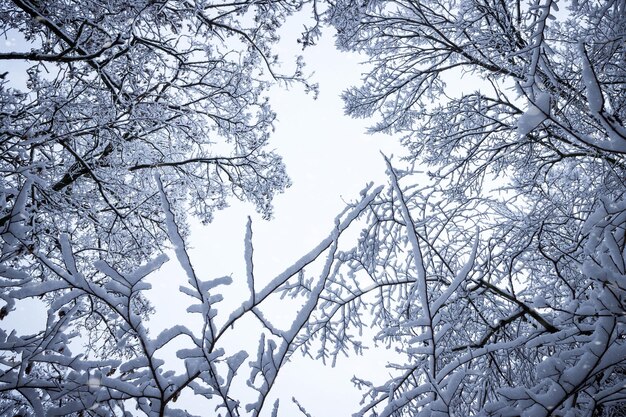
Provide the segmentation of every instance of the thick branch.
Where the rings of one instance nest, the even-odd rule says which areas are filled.
[[[514,296],[504,291],[492,284],[485,281],[481,279],[477,282],[481,285],[489,289],[493,292],[502,297],[512,302],[520,307],[524,313],[528,314],[546,329],[549,333],[555,333],[560,330],[552,324],[539,313],[534,309],[530,307],[526,304]]]

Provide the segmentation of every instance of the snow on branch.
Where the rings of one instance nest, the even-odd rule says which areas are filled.
[[[153,334],[149,316],[154,311],[146,291],[151,289],[147,278],[167,261],[167,256],[161,255],[130,271],[124,271],[104,260],[95,261],[92,268],[87,268],[79,259],[69,236],[61,235],[59,240],[62,256],[60,260],[51,259],[39,250],[33,254],[42,267],[57,278],[36,282],[17,272],[6,269],[6,276],[13,278],[8,298],[22,300],[45,295],[52,296],[45,330],[35,335],[21,336],[0,331],[0,350],[5,353],[0,383],[15,407],[41,415],[87,412],[122,414],[131,410],[148,415],[191,415],[177,403],[182,394],[193,395],[196,402],[200,398],[224,415],[232,417],[242,415],[241,398],[256,398],[247,408],[255,416],[262,411],[282,367],[286,364],[295,342],[315,311],[333,268],[339,237],[376,197],[380,189],[365,188],[360,200],[347,208],[336,220],[327,238],[261,290],[255,290],[251,220],[247,222],[243,259],[247,267],[245,284],[248,291],[239,307],[229,314],[220,314],[213,306],[223,297],[219,292],[220,285],[233,283],[230,277],[202,280],[198,278],[161,177],[156,176],[157,183],[168,235],[187,282],[179,291],[190,296],[195,304],[166,307],[169,314],[199,314],[200,320],[172,326]],[[279,296],[288,282],[302,277],[305,269],[326,253],[318,278],[311,278],[312,285],[298,292],[297,298],[304,302],[294,311],[291,323],[285,328],[273,325],[263,310],[277,308],[271,304],[283,302]],[[232,346],[230,341],[238,332],[251,330],[240,324],[246,316],[254,320],[258,346]],[[93,350],[88,354],[73,351],[82,340]],[[22,362],[7,359],[10,353],[22,358]],[[85,333],[86,326],[93,326],[92,333]],[[175,347],[175,359],[169,352]]]

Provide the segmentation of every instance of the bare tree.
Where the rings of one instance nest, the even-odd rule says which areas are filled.
[[[264,95],[271,83],[299,83],[314,91],[304,78],[300,60],[293,75],[278,74],[277,31],[286,18],[308,3],[281,0],[228,2],[182,1],[51,1],[19,0],[0,2],[0,19],[4,38],[18,37],[17,50],[0,52],[0,59],[9,71],[0,74],[0,246],[1,319],[12,313],[17,300],[42,299],[49,305],[46,330],[32,335],[1,331],[0,415],[112,415],[136,409],[150,415],[187,415],[173,406],[180,393],[188,389],[213,401],[223,415],[240,415],[239,403],[229,386],[249,354],[223,351],[220,343],[242,316],[257,316],[261,322],[259,354],[251,360],[254,371],[249,381],[258,398],[250,411],[258,414],[284,360],[286,349],[318,299],[317,281],[300,291],[307,299],[290,330],[280,330],[263,317],[260,304],[275,291],[331,246],[352,214],[321,245],[261,291],[253,280],[251,231],[246,240],[250,298],[232,316],[215,318],[220,295],[215,288],[228,280],[201,280],[192,269],[183,241],[186,234],[185,216],[189,211],[206,222],[233,197],[252,202],[265,217],[270,217],[272,197],[290,185],[280,157],[266,148],[275,117]],[[161,252],[171,241],[190,281],[181,290],[195,299],[189,312],[200,315],[201,333],[180,326],[152,337],[146,321],[153,310],[144,293],[148,286],[144,278],[166,261]],[[187,372],[177,373],[162,363],[162,351],[174,341],[189,341],[189,349],[178,352]],[[16,85],[17,75],[10,63],[29,62],[27,85]]]
[[[150,288],[145,277],[168,260],[164,254],[133,270],[121,270],[102,260],[94,262],[97,280],[89,280],[80,270],[68,234],[60,237],[62,260],[49,259],[41,250],[30,255],[50,273],[46,281],[35,280],[22,270],[6,267],[2,270],[4,290],[11,300],[35,299],[44,295],[52,297],[45,330],[32,336],[0,331],[0,348],[2,352],[0,380],[0,412],[4,415],[134,415],[138,412],[150,416],[190,416],[183,402],[176,404],[180,396],[186,393],[192,395],[194,405],[202,404],[222,416],[258,415],[267,407],[266,401],[280,371],[293,349],[294,343],[316,306],[332,272],[340,236],[381,190],[365,190],[360,201],[350,205],[338,217],[328,236],[308,253],[267,283],[259,283],[255,277],[251,221],[247,225],[244,256],[246,271],[238,307],[231,311],[221,307],[221,286],[233,284],[232,277],[204,279],[196,273],[179,229],[169,196],[158,177],[159,194],[165,217],[164,222],[178,261],[186,275],[179,290],[190,298],[190,303],[167,308],[169,313],[188,318],[185,322],[151,336],[147,316],[152,311],[142,293]],[[256,331],[257,346],[243,346],[224,341],[238,332],[248,332]],[[281,308],[280,302],[293,313],[289,325],[275,325],[272,313]],[[104,354],[83,349],[85,335],[101,335],[94,344],[103,349]],[[319,274],[311,274],[306,269],[318,259],[322,259]],[[179,366],[165,352],[173,347],[176,351]],[[277,415],[279,404],[277,400],[273,405],[273,415]],[[288,296],[283,302],[275,295]]]
[[[271,82],[299,82],[312,89],[302,77],[302,61],[290,77],[277,73],[277,56],[272,49],[278,39],[276,32],[287,16],[303,7],[303,2],[272,1],[231,3],[195,1],[112,1],[68,2],[22,0],[1,2],[0,16],[4,36],[17,37],[19,50],[0,53],[0,60],[9,66],[1,81],[1,129],[2,210],[0,226],[8,238],[3,248],[3,262],[22,259],[20,251],[35,248],[58,254],[60,233],[66,233],[77,251],[77,263],[100,258],[124,266],[137,265],[157,250],[165,232],[153,175],[158,172],[170,194],[179,217],[189,208],[204,221],[210,221],[214,210],[225,207],[230,196],[250,201],[268,218],[271,214],[271,198],[290,185],[280,157],[266,148],[275,116],[263,95]],[[15,86],[11,62],[29,62],[27,86]],[[13,239],[21,241],[17,246],[9,242]]]
[[[333,355],[364,343],[350,329],[376,327],[379,341],[400,352],[405,360],[391,364],[392,376],[385,382],[354,379],[355,385],[366,390],[363,408],[356,415],[397,416],[497,415],[502,416],[609,416],[622,414],[626,400],[625,288],[624,211],[626,135],[624,105],[626,19],[623,2],[487,1],[369,1],[362,2],[336,1],[325,15],[337,30],[338,47],[366,54],[373,67],[359,84],[344,93],[348,115],[378,118],[371,130],[398,134],[411,153],[406,170],[388,165],[390,182],[387,192],[373,203],[358,246],[337,256],[342,265],[330,281],[325,303],[308,326],[306,337],[319,338],[318,355]],[[474,85],[453,88],[451,82],[462,75]]]
[[[95,4],[93,9],[22,1],[1,3],[3,23],[35,43],[33,51],[3,53],[0,58],[35,60],[26,93],[2,87],[3,241],[2,257],[3,315],[9,314],[16,300],[42,296],[51,302],[47,330],[28,338],[2,333],[2,412],[110,414],[137,409],[148,415],[188,415],[174,404],[181,392],[191,392],[230,417],[244,413],[234,383],[250,353],[225,351],[224,340],[247,316],[259,322],[259,346],[246,379],[255,396],[246,412],[260,414],[282,364],[298,350],[324,360],[364,348],[360,329],[376,329],[375,342],[395,349],[402,359],[391,364],[387,381],[352,380],[365,391],[360,416],[613,416],[623,412],[626,399],[626,242],[624,86],[626,20],[623,1],[577,1],[561,11],[555,0],[335,1],[314,13],[336,28],[338,47],[367,54],[373,67],[360,84],[344,93],[347,112],[356,117],[378,117],[372,130],[398,134],[411,153],[404,170],[388,161],[389,187],[368,192],[339,218],[328,238],[261,290],[255,284],[250,224],[246,235],[247,294],[236,311],[218,316],[219,287],[229,280],[202,280],[194,271],[184,246],[184,202],[205,218],[231,194],[252,200],[267,214],[271,195],[288,185],[278,156],[262,151],[274,115],[260,97],[266,81],[256,71],[287,81],[274,73],[271,49],[277,25],[301,4],[279,1],[202,4],[183,1]],[[201,332],[179,326],[152,337],[146,331],[145,276],[164,260],[151,258],[167,235],[189,280],[180,290],[195,299],[188,311],[201,317]],[[262,308],[273,293],[303,300],[288,329],[276,327]],[[365,225],[357,246],[339,251],[338,235],[363,212]],[[160,358],[165,346],[184,340],[190,344],[178,352],[186,371],[166,370]],[[70,353],[80,334],[100,334],[98,359]],[[480,84],[455,92],[445,84],[461,73]],[[327,257],[316,280],[306,276],[304,268],[324,253]],[[301,41],[309,45],[320,31],[317,25]]]

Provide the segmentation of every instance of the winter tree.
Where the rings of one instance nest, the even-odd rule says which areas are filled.
[[[246,293],[234,311],[218,310],[224,278],[206,280],[196,274],[185,245],[184,213],[190,208],[205,221],[232,196],[251,200],[269,215],[271,196],[289,185],[279,158],[264,149],[274,116],[261,95],[269,80],[301,81],[300,68],[292,78],[275,73],[276,29],[301,3],[281,1],[219,3],[182,1],[76,3],[20,1],[0,3],[4,30],[21,34],[32,49],[2,52],[1,59],[33,61],[25,90],[10,86],[10,72],[2,75],[2,279],[3,315],[10,314],[16,300],[41,297],[49,302],[47,329],[34,336],[1,333],[0,407],[3,413],[100,415],[139,412],[149,415],[189,415],[175,404],[180,395],[191,394],[208,402],[217,415],[279,413],[277,402],[270,411],[265,402],[281,367],[291,354],[302,352],[324,360],[363,349],[371,329],[376,330],[375,343],[396,351],[383,380],[352,379],[364,393],[360,416],[623,416],[626,397],[625,303],[626,299],[625,101],[626,11],[624,1],[384,0],[313,2],[314,15],[336,29],[338,48],[365,54],[372,66],[360,84],[344,92],[348,115],[377,118],[371,130],[398,135],[412,156],[402,163],[387,159],[389,183],[385,190],[369,188],[339,216],[327,239],[263,287],[255,280],[251,224],[245,237]],[[157,253],[170,242],[188,280],[180,289],[194,301],[183,308],[196,317],[199,330],[181,325],[152,336],[147,330],[146,275],[165,261]],[[247,319],[257,323],[257,351],[228,351],[223,341]],[[290,326],[276,326],[264,307],[276,294],[296,302]],[[354,248],[338,247],[339,236],[359,215],[365,226]],[[171,369],[163,362],[164,350],[182,343],[176,354],[184,369]],[[98,340],[88,352],[72,352],[86,334]],[[315,278],[303,271],[318,258],[322,265]],[[320,32],[317,25],[300,40],[309,46]],[[471,81],[461,90],[450,87],[459,76]],[[243,385],[251,399],[247,409],[238,396]]]
[[[617,416],[626,413],[626,126],[626,60],[626,4],[622,1],[484,0],[450,1],[373,0],[357,2],[339,0],[332,4],[326,17],[337,30],[337,47],[365,54],[372,67],[359,84],[343,93],[348,115],[377,119],[371,130],[398,135],[411,153],[404,169],[388,160],[389,187],[370,206],[359,244],[336,257],[343,265],[332,278],[321,305],[301,337],[322,342],[307,347],[321,357],[335,356],[363,343],[355,329],[378,328],[375,342],[396,350],[405,359],[389,363],[391,377],[385,381],[352,380],[365,391],[359,416]]]
[[[304,276],[303,268],[334,245],[340,233],[364,207],[357,205],[339,221],[328,239],[264,288],[254,281],[250,228],[246,240],[248,294],[237,311],[216,313],[221,287],[230,280],[198,278],[187,255],[185,214],[190,211],[205,222],[232,197],[252,202],[265,217],[270,217],[272,197],[290,185],[280,157],[266,148],[275,117],[264,96],[270,83],[299,83],[314,90],[303,77],[301,61],[292,75],[278,73],[277,31],[287,17],[301,9],[307,2],[277,0],[260,2],[182,1],[0,1],[0,15],[4,39],[19,38],[14,50],[1,50],[2,69],[0,84],[1,247],[0,270],[2,293],[1,319],[12,313],[19,300],[42,300],[49,306],[46,330],[32,335],[0,330],[0,415],[118,415],[137,410],[149,415],[187,415],[173,406],[179,395],[187,390],[211,400],[220,415],[240,415],[246,410],[229,388],[240,367],[250,361],[249,382],[253,400],[248,412],[258,414],[294,339],[317,300],[324,275],[318,281]],[[152,335],[146,322],[153,309],[144,294],[149,287],[145,277],[166,261],[161,251],[173,246],[189,281],[180,288],[193,302],[179,308],[198,316],[199,330],[181,326]],[[264,316],[260,305],[285,284],[306,301],[295,310],[291,328],[280,329]],[[258,352],[224,352],[222,340],[242,318],[255,316],[260,323]],[[177,353],[185,370],[169,369],[161,352],[184,341],[189,343]],[[19,71],[12,65],[25,62],[29,64],[25,85],[18,85]]]
[[[79,262],[105,257],[115,264],[135,265],[157,250],[165,232],[154,174],[159,174],[179,215],[189,207],[201,220],[210,221],[213,211],[225,206],[230,196],[251,201],[266,217],[271,215],[271,198],[290,184],[279,155],[265,149],[275,116],[263,95],[271,82],[304,82],[300,62],[295,74],[287,76],[277,73],[277,56],[272,49],[277,40],[276,31],[287,16],[303,7],[301,2],[273,1],[266,2],[144,1],[68,2],[19,0],[0,3],[3,35],[20,39],[15,50],[0,52],[0,60],[5,64],[0,95],[2,102],[2,209],[0,224],[4,231],[3,263],[24,260],[23,252],[37,248],[52,257],[59,255],[59,234],[67,233]],[[27,85],[16,87],[14,80],[21,74],[10,66],[16,62],[29,62]]]
[[[188,304],[171,306],[167,311],[180,317],[198,315],[152,336],[145,316],[151,312],[143,293],[151,288],[145,277],[168,260],[164,254],[133,270],[121,270],[102,260],[94,261],[99,280],[94,282],[80,270],[68,234],[60,235],[62,258],[58,263],[37,250],[32,255],[54,276],[45,281],[32,279],[27,272],[4,267],[4,286],[12,280],[13,285],[7,292],[8,298],[25,299],[47,294],[52,297],[45,330],[38,334],[22,336],[0,330],[2,355],[0,382],[0,410],[3,415],[105,415],[192,416],[187,410],[190,401],[217,416],[258,415],[271,406],[272,416],[278,415],[279,399],[268,406],[267,400],[281,368],[297,348],[296,341],[318,303],[332,271],[341,234],[365,209],[381,189],[365,189],[360,200],[349,206],[338,217],[328,236],[309,252],[266,284],[258,282],[255,277],[251,220],[247,224],[244,255],[246,277],[236,277],[247,284],[238,308],[231,310],[220,308],[222,286],[233,284],[232,276],[204,279],[196,273],[179,229],[171,203],[161,179],[157,178],[158,192],[165,218],[164,227],[187,279],[179,290],[191,299]],[[257,336],[255,350],[240,349],[241,345],[225,342],[234,332],[250,332],[252,328]],[[289,325],[276,325],[270,313],[278,308],[276,295],[294,302],[282,302],[292,315]],[[85,334],[92,336],[95,330],[99,332],[97,339],[84,350]],[[319,258],[322,264],[316,276],[306,271]],[[175,348],[178,366],[167,355],[167,349]],[[192,400],[176,404],[180,395],[191,394]]]

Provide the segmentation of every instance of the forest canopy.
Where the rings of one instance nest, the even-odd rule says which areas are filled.
[[[1,196],[0,319],[14,313],[16,301],[34,299],[47,303],[47,329],[33,336],[0,329],[0,413],[8,415],[108,415],[189,416],[180,394],[207,403],[216,416],[283,415],[282,393],[272,393],[279,372],[295,353],[322,361],[349,360],[376,343],[394,352],[380,380],[351,379],[364,396],[356,416],[621,416],[626,414],[626,94],[626,3],[622,1],[507,0],[221,1],[165,0],[88,2],[15,0],[0,2],[0,19],[5,35],[18,32],[27,46],[0,53],[3,69],[18,61],[30,63],[24,89],[11,84],[12,70],[0,75],[0,138]],[[251,221],[244,239],[242,300],[233,311],[221,307],[225,285],[234,285],[232,277],[201,278],[187,252],[188,215],[207,222],[234,197],[250,202],[267,218],[271,218],[273,197],[291,185],[280,156],[270,148],[275,116],[265,92],[274,83],[317,91],[298,58],[294,74],[280,73],[278,32],[286,21],[305,18],[304,31],[295,41],[312,49],[322,33],[333,33],[338,50],[360,53],[369,68],[342,92],[347,116],[371,120],[370,131],[393,135],[410,155],[400,162],[386,157],[388,184],[368,187],[338,215],[325,238],[267,283],[257,280]],[[180,309],[195,317],[197,326],[179,325],[152,335],[146,326],[153,311],[146,277],[165,263],[170,248],[185,273],[180,290],[190,301]],[[255,346],[246,348],[224,342],[246,329],[254,322]],[[185,369],[172,369],[162,356],[173,345]],[[276,324],[270,313],[274,309],[290,310],[290,324]],[[461,88],[451,81],[461,77],[470,81]],[[293,398],[297,411],[309,416],[304,406]],[[360,229],[354,241],[344,231]]]

